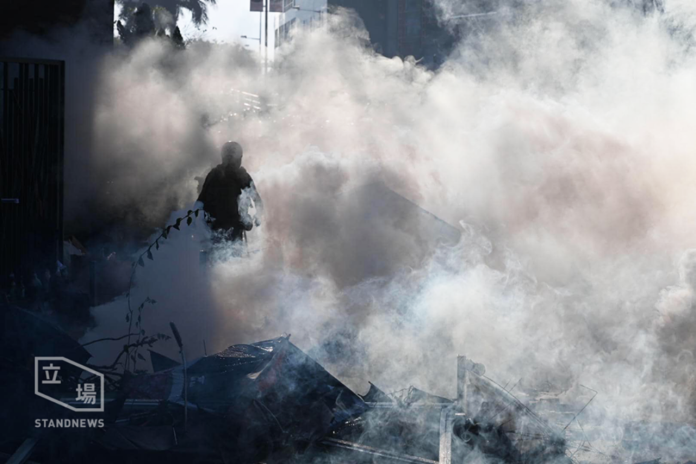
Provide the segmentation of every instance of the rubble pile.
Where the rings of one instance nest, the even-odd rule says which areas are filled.
[[[57,449],[77,460],[96,459],[100,462],[148,462],[154,457],[172,462],[414,462],[418,463],[465,462],[482,455],[508,462],[557,462],[566,450],[561,436],[508,394],[486,379],[473,363],[460,362],[460,397],[454,400],[436,396],[413,387],[389,396],[373,384],[364,396],[357,395],[289,341],[289,336],[250,344],[233,345],[222,352],[182,364],[151,349],[152,374],[110,373],[104,413],[105,427],[80,431],[80,439],[66,438],[66,432],[44,433],[33,450],[33,458],[40,462]],[[15,404],[36,403],[27,387],[33,382],[30,358],[49,351],[54,355],[77,356],[85,363],[89,355],[85,349],[55,328],[20,308],[4,307],[6,327],[22,325],[14,334],[36,333],[39,344],[24,336],[5,339],[7,345],[15,347],[2,372],[14,379]],[[21,443],[23,432],[19,427],[10,442]],[[55,408],[60,417],[71,417],[70,412]],[[14,407],[14,415],[23,416],[22,410]]]
[[[543,419],[504,388],[485,376],[485,367],[460,356],[457,361],[457,396],[452,400],[411,387],[390,395],[371,383],[366,395],[357,395],[291,342],[289,336],[248,344],[234,345],[219,353],[190,361],[175,361],[150,348],[151,373],[118,372],[113,366],[99,366],[108,378],[103,414],[93,415],[104,419],[104,427],[72,430],[32,429],[35,412],[47,413],[46,403],[32,394],[34,356],[46,355],[71,357],[86,363],[91,355],[74,340],[30,312],[7,305],[2,307],[4,325],[2,375],[3,425],[4,442],[0,451],[13,462],[69,462],[132,463],[157,461],[196,463],[363,463],[463,463],[468,462],[555,463],[579,462],[576,455],[581,446],[570,446],[565,429]],[[70,412],[57,406],[50,410],[51,417],[66,419],[93,417]],[[173,325],[175,338],[182,348],[178,332]],[[610,457],[614,462],[636,462]]]

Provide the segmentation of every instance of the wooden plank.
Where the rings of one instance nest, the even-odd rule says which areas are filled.
[[[434,461],[429,459],[414,456],[398,454],[393,452],[372,447],[344,440],[330,438],[326,438],[321,443],[325,445],[336,447],[384,458],[401,462],[405,462],[417,464],[438,464],[438,461]]]
[[[452,459],[451,447],[452,445],[452,432],[453,428],[454,410],[451,408],[446,408],[441,411],[440,422],[440,432],[439,455],[439,464],[452,464]]]

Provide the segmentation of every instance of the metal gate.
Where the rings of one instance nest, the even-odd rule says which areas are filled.
[[[65,66],[63,61],[5,58],[0,59],[0,288],[10,285],[10,275],[14,273],[14,280],[19,284],[20,279],[27,286],[34,272],[41,276],[47,270],[54,274],[58,260],[62,260],[63,224],[64,97]]]

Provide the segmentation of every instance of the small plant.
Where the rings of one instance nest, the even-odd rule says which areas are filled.
[[[190,226],[193,222],[194,217],[198,217],[199,213],[208,214],[202,209],[195,210],[188,210],[186,215],[177,219],[174,224],[170,224],[164,228],[159,236],[134,260],[130,277],[128,291],[126,295],[127,299],[128,310],[126,316],[126,322],[128,323],[127,342],[122,353],[126,355],[124,370],[128,370],[131,360],[133,363],[133,370],[135,371],[138,359],[145,359],[142,355],[138,353],[138,348],[146,344],[151,346],[151,342],[165,338],[169,339],[167,335],[159,334],[155,337],[145,337],[145,331],[142,327],[142,312],[146,304],[155,305],[156,301],[148,296],[135,310],[131,304],[131,294],[135,277],[138,267],[145,267],[145,259],[154,260],[152,249],[159,250],[160,244],[160,240],[166,240],[172,229],[180,230],[181,224],[185,221],[186,225]],[[137,338],[135,343],[131,345],[131,336],[136,336]],[[136,348],[131,354],[130,350],[133,348]],[[135,327],[135,333],[132,332]]]
[[[160,333],[153,336],[145,336],[143,332],[135,343],[126,343],[115,359],[110,365],[99,366],[87,364],[89,367],[99,371],[105,375],[105,379],[109,385],[117,389],[119,388],[110,377],[111,376],[118,378],[124,377],[118,371],[121,364],[121,360],[125,355],[124,373],[128,368],[128,362],[133,360],[133,373],[144,373],[145,371],[136,369],[136,359],[146,360],[143,356],[137,353],[138,349],[143,346],[152,347],[157,341],[166,341],[172,338],[168,335]],[[116,338],[102,338],[82,345],[83,347],[89,345],[106,341],[117,341],[137,334],[129,334]],[[132,349],[136,349],[134,353],[130,353]]]

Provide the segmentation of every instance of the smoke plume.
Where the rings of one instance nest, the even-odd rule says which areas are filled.
[[[696,7],[684,0],[671,0],[665,15],[644,16],[641,11],[597,0],[500,3],[500,14],[486,19],[456,19],[458,2],[439,1],[442,23],[459,30],[462,41],[437,73],[423,69],[411,59],[386,58],[365,47],[366,35],[348,15],[331,18],[325,28],[296,34],[293,41],[277,51],[273,72],[260,78],[258,63],[239,49],[197,45],[176,53],[164,42],[146,41],[132,51],[105,55],[96,74],[89,160],[101,185],[99,197],[107,210],[123,208],[142,220],[161,225],[172,210],[187,210],[196,198],[198,181],[217,161],[223,141],[238,140],[245,148],[244,162],[267,206],[262,226],[249,234],[249,256],[225,259],[202,269],[198,253],[209,237],[202,221],[174,233],[137,274],[132,299],[138,305],[147,295],[159,302],[142,313],[147,332],[165,331],[170,320],[179,325],[190,357],[217,349],[287,333],[357,391],[366,391],[368,379],[388,390],[411,385],[453,397],[457,353],[485,364],[493,378],[577,393],[584,384],[600,392],[583,419],[616,431],[629,420],[694,421],[694,294],[696,166],[692,158],[696,142],[696,87],[692,32],[696,22]],[[460,242],[433,245],[424,231],[439,221],[405,211],[368,215],[387,190],[371,187],[382,184],[461,230]],[[125,333],[125,298],[93,310],[99,324],[85,339]],[[271,108],[265,116],[244,113],[239,90],[257,95]],[[106,347],[94,354],[107,360]]]

